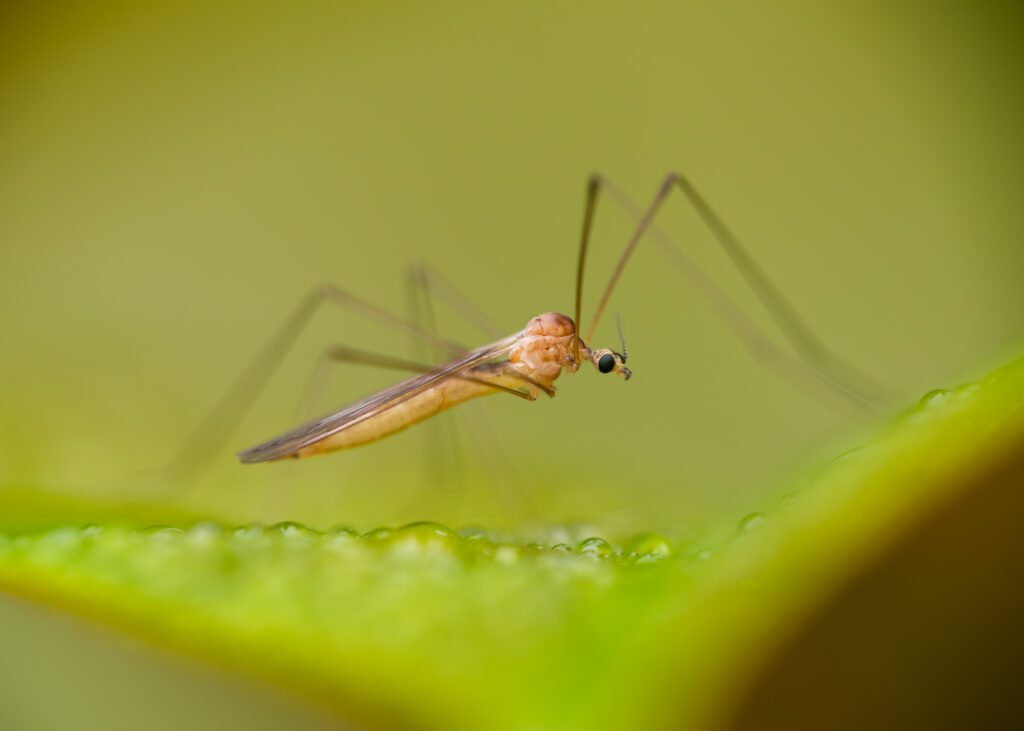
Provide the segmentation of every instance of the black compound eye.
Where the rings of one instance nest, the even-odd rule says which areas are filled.
[[[602,373],[609,373],[615,368],[616,362],[615,358],[611,353],[606,353],[600,357],[597,364],[598,370]]]

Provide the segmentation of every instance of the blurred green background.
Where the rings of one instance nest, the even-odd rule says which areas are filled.
[[[161,464],[180,446],[310,286],[328,280],[401,312],[406,266],[422,258],[446,274],[510,333],[542,310],[569,311],[586,174],[601,170],[644,201],[669,169],[687,173],[828,343],[911,397],[971,377],[1014,350],[1024,329],[1019,191],[1024,178],[1018,11],[1003,3],[527,3],[179,2],[5,4],[0,11],[0,486],[23,502],[26,492],[85,500],[155,502],[241,521],[289,519],[370,527],[424,518],[510,527],[523,521],[591,521],[617,528],[676,528],[769,501],[799,465],[815,465],[871,424],[837,402],[814,399],[757,365],[650,246],[642,248],[613,300],[629,339],[633,381],[602,379],[592,369],[562,379],[553,402],[491,398],[365,449],[297,463],[240,467],[232,453],[294,425],[296,406],[319,351],[334,343],[407,355],[407,340],[346,314],[325,310],[198,484],[156,489],[131,476]],[[755,303],[680,202],[672,201],[662,222],[740,302]],[[587,300],[592,305],[629,228],[611,207],[599,215]],[[394,373],[342,367],[318,412],[393,382]],[[450,336],[475,345],[482,336],[445,313],[440,324]],[[613,318],[607,318],[594,345],[616,346]],[[465,436],[486,429],[498,449]]]

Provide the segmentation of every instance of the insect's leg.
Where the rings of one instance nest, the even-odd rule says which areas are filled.
[[[500,338],[504,332],[485,313],[448,279],[427,263],[421,260],[411,267],[410,276],[426,297],[433,297],[443,301],[486,336],[492,339]]]
[[[718,216],[683,176],[673,173],[665,177],[648,208],[642,209],[605,176],[593,175],[588,182],[585,215],[577,273],[576,308],[578,319],[581,307],[583,275],[590,232],[599,194],[606,190],[638,223],[619,258],[599,301],[587,333],[587,339],[592,334],[625,267],[644,235],[650,233],[697,290],[726,322],[755,357],[779,368],[788,376],[796,376],[800,383],[807,383],[801,375],[810,373],[858,405],[877,408],[878,403],[892,397],[888,391],[825,347]],[[778,347],[700,269],[675,241],[654,224],[654,218],[673,188],[679,188],[747,283],[794,350],[796,358]]]
[[[438,337],[435,303],[436,299],[442,299],[468,322],[475,326],[488,337],[500,337],[503,331],[474,303],[446,278],[425,262],[420,261],[411,265],[406,282],[411,321]],[[551,398],[556,394],[554,389],[522,374],[510,372],[506,374],[517,378],[543,392]]]
[[[462,354],[467,350],[459,345],[439,338],[405,319],[331,284],[325,284],[312,289],[248,365],[179,451],[159,473],[167,477],[187,480],[196,476],[210,463],[234,431],[322,305],[326,303],[340,307],[429,343],[440,350],[453,354]]]
[[[467,484],[465,462],[458,422],[460,416],[456,415],[453,419],[435,420],[424,428],[421,434],[423,481],[426,488],[459,486],[459,493],[464,493]],[[434,303],[426,277],[425,269],[422,264],[413,264],[408,269],[405,283],[408,317],[419,326],[437,336],[439,331]],[[425,343],[413,341],[414,356],[432,358],[437,357],[436,349]],[[450,502],[456,506],[465,502],[457,496],[452,496],[450,490],[444,490]]]
[[[410,268],[406,282],[411,319],[437,335],[435,303],[442,299],[447,305],[489,337],[500,336],[501,330],[467,297],[448,280],[423,261],[414,263]],[[460,410],[455,413],[455,422],[476,446],[475,451],[483,457],[481,463],[489,477],[488,482],[493,486],[496,481],[502,483],[495,492],[500,493],[507,507],[522,508],[523,496],[511,488],[516,482],[514,464],[495,435],[484,411],[473,414]],[[437,432],[423,432],[429,440],[424,444],[428,462],[439,479],[443,480],[443,464],[439,457],[444,446],[452,444]],[[524,376],[523,381],[534,385],[551,396],[554,392]]]
[[[481,408],[474,414],[475,418],[470,426],[470,414],[461,410],[457,414],[477,453],[481,455],[481,463],[492,502],[496,496],[502,508],[521,518],[540,518],[542,513],[531,496],[530,480],[524,478],[519,464],[510,456],[494,426],[493,420],[487,417],[487,413]]]

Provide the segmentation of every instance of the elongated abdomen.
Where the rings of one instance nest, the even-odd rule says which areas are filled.
[[[472,398],[499,392],[497,389],[483,383],[456,378],[443,382],[395,406],[324,439],[309,445],[294,453],[291,457],[300,458],[360,446],[391,435]]]

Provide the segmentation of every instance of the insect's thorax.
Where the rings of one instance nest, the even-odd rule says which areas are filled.
[[[573,356],[577,336],[573,319],[560,313],[548,312],[534,317],[529,321],[520,338],[509,353],[509,361],[518,372],[550,388],[565,368],[573,372],[579,367]]]

